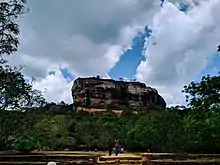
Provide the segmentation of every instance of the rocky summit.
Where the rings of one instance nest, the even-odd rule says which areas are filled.
[[[81,107],[82,108],[93,108],[97,109],[116,110],[123,110],[128,109],[134,111],[144,111],[152,109],[152,107],[159,107],[165,110],[166,104],[164,99],[159,95],[157,90],[148,86],[144,83],[135,81],[131,81],[129,82],[121,80],[120,81],[109,79],[103,79],[98,76],[97,77],[77,78],[74,82],[72,88],[72,95],[75,108]]]

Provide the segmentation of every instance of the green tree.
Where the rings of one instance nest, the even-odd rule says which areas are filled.
[[[18,18],[26,12],[26,0],[6,0],[0,2],[0,59],[1,57],[0,64],[0,78],[1,76],[0,85],[0,110],[13,109],[13,110],[18,109],[30,107],[36,105],[43,104],[44,100],[39,90],[33,90],[31,85],[26,82],[23,76],[18,68],[14,68],[8,65],[6,65],[7,61],[3,60],[3,55],[9,55],[16,51],[17,51],[19,43],[19,29]]]
[[[51,116],[46,116],[39,122],[33,127],[32,135],[40,142],[42,148],[47,148],[59,150],[57,149],[65,149],[68,143],[68,137],[69,133],[68,128],[70,123],[66,116],[62,115],[56,115],[58,116],[50,117]]]
[[[187,110],[187,114],[183,118],[184,136],[182,144],[183,150],[187,152],[201,153],[202,152],[211,153],[220,151],[220,147],[219,142],[220,134],[219,130],[220,126],[219,122],[220,116],[219,112],[220,108],[220,76],[218,75],[212,77],[209,75],[202,77],[201,81],[197,82],[191,82],[188,86],[184,86],[183,92],[187,93],[186,99],[189,103],[190,109]]]
[[[219,140],[220,136],[220,122],[219,124],[220,116],[219,109],[212,109],[212,111],[210,111],[203,113],[197,109],[193,109],[189,110],[188,115],[183,118],[184,136],[182,139],[183,140],[181,146],[182,147],[184,151],[194,153],[219,153],[220,149],[220,144]]]
[[[186,100],[192,108],[202,109],[206,110],[214,108],[219,108],[220,106],[220,75],[217,75],[212,77],[209,75],[205,76],[203,76],[200,82],[191,82],[188,86],[184,86],[184,88],[183,93],[184,91],[187,95],[186,96]]]
[[[180,141],[180,137],[182,136],[181,131],[182,127],[181,126],[181,121],[180,117],[177,112],[173,111],[156,111],[148,114],[143,115],[135,124],[134,128],[127,132],[127,136],[126,140],[127,144],[131,146],[131,148],[137,150],[141,150],[139,149],[146,151],[149,149],[153,151],[154,152],[176,152],[178,149],[179,144],[178,141]]]
[[[11,145],[11,149],[12,148],[19,151],[24,152],[29,152],[35,149],[38,149],[40,145],[38,141],[35,140],[37,139],[32,136],[28,134],[19,134],[16,136],[12,137],[11,141],[12,140],[13,141]]]
[[[20,122],[24,117],[24,116],[21,112],[17,111],[8,111],[0,110],[0,149],[3,150],[7,149],[8,146],[9,148],[12,143],[14,135],[17,135],[19,132],[22,125],[22,123]]]
[[[1,79],[0,84],[0,110],[5,110],[9,109],[16,110],[29,107],[42,105],[46,102],[42,96],[40,91],[32,89],[32,85],[26,82],[23,75],[21,73],[19,69],[10,67],[11,66],[0,66],[0,75]]]
[[[9,55],[14,52],[17,51],[19,43],[19,39],[18,36],[20,31],[19,29],[18,18],[26,12],[26,0],[4,0],[0,2],[0,56],[4,55],[5,54]]]

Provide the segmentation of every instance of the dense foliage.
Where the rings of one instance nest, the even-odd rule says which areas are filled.
[[[59,104],[51,103],[43,107],[29,109],[24,112],[1,111],[0,120],[1,123],[0,132],[6,136],[1,136],[0,146],[8,149],[25,150],[41,149],[62,150],[66,148],[78,150],[79,149],[92,149],[96,148],[101,149],[106,149],[108,141],[110,137],[120,140],[125,146],[127,150],[138,151],[146,151],[149,149],[154,152],[178,152],[201,153],[220,153],[220,110],[218,98],[220,97],[220,92],[219,88],[220,76],[204,76],[200,82],[193,82],[186,86],[184,91],[190,95],[190,103],[191,107],[183,110],[176,108],[167,108],[165,111],[153,109],[146,113],[132,114],[128,109],[119,117],[109,110],[105,113],[89,114],[85,112],[75,112],[72,105],[68,105],[63,102]],[[214,94],[215,98],[212,98]],[[2,127],[3,125],[8,127]]]
[[[26,0],[8,0],[6,1],[1,1],[0,4],[0,110],[24,110],[24,108],[30,108],[30,107],[43,105],[45,101],[42,96],[40,91],[32,89],[32,85],[25,80],[24,77],[20,71],[21,68],[13,67],[8,65],[8,61],[4,60],[3,55],[9,55],[18,50],[19,42],[19,32],[20,32],[18,23],[20,16],[24,14],[26,10]]]
[[[20,110],[24,108],[28,108],[34,106],[38,106],[43,105],[45,101],[41,94],[38,90],[33,90],[31,84],[27,83],[24,78],[24,77],[21,73],[17,68],[13,68],[7,65],[3,66],[0,66],[0,75],[1,79],[0,84],[0,110]]]
[[[32,85],[26,81],[24,77],[20,71],[21,68],[13,67],[8,65],[8,61],[3,58],[4,55],[10,55],[18,49],[19,43],[19,32],[20,32],[18,23],[20,16],[24,14],[26,10],[26,0],[4,0],[0,2],[0,117],[0,150],[7,148],[9,146],[14,146],[15,148],[30,147],[30,144],[23,144],[24,135],[20,136],[20,132],[25,128],[26,130],[25,124],[21,122],[26,122],[27,117],[24,115],[28,109],[35,107],[39,107],[44,105],[45,101],[42,96],[40,91],[32,89]],[[30,139],[25,138],[25,143],[29,143],[34,139]],[[21,111],[26,111],[23,113],[19,112]],[[17,112],[14,110],[20,110]]]
[[[0,2],[0,56],[2,56],[4,54],[10,55],[12,53],[16,51],[17,51],[19,44],[19,40],[18,36],[20,31],[19,28],[18,20],[20,16],[24,14],[26,10],[25,6],[26,2],[26,0],[10,0],[4,1],[4,0]]]

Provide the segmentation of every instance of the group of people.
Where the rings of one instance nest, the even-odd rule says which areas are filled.
[[[111,156],[113,152],[116,156],[120,153],[123,153],[124,151],[123,147],[120,143],[119,140],[114,140],[114,142],[111,140],[113,139],[109,139],[109,140],[108,148],[109,156]]]

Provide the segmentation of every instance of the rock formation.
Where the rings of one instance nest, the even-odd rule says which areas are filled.
[[[118,81],[110,79],[101,79],[98,75],[97,77],[77,78],[74,82],[72,88],[72,95],[75,108],[76,107],[92,108],[101,109],[118,110],[122,110],[129,109],[135,111],[148,110],[154,106],[165,108],[166,104],[165,100],[159,95],[157,90],[153,88],[149,87],[144,83],[138,82],[132,81],[134,82]]]

